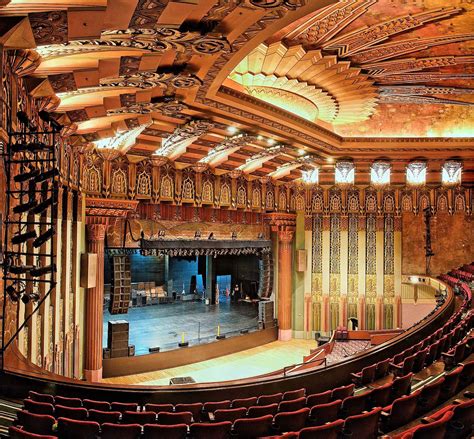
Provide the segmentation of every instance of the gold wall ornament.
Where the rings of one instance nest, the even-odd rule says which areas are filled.
[[[18,50],[7,51],[7,61],[10,65],[12,73],[20,77],[28,75],[34,72],[41,62],[41,57],[37,51],[33,50],[17,49]]]

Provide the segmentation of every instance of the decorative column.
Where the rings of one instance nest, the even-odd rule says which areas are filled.
[[[279,331],[279,340],[286,341],[292,339],[292,300],[293,278],[293,240],[295,232],[296,218],[295,214],[277,213],[267,214],[266,219],[269,223],[272,231],[276,233],[278,241],[278,264],[273,264],[278,267],[277,298],[277,312]]]
[[[395,216],[394,221],[394,293],[395,297],[394,310],[394,328],[402,328],[402,307],[401,294],[402,272],[402,229],[401,231],[402,222],[400,216]]]
[[[375,329],[378,330],[383,329],[383,313],[384,281],[384,217],[381,215],[376,218],[376,298],[375,321]]]
[[[86,335],[85,358],[85,378],[89,381],[100,381],[102,378],[102,360],[103,319],[104,283],[104,241],[107,228],[107,224],[87,224],[87,230],[88,252],[97,254],[97,261],[96,286],[88,290],[86,294]]]

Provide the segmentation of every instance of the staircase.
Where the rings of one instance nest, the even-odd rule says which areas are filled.
[[[21,409],[21,403],[8,400],[4,399],[0,399],[0,437],[9,437],[8,432],[8,427],[12,424],[16,417],[16,413]]]

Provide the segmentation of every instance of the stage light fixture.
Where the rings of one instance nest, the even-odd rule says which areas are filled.
[[[46,111],[43,110],[39,112],[39,116],[42,120],[50,125],[53,130],[54,131],[58,132],[62,130],[63,126],[52,117],[51,114]]]
[[[13,153],[22,152],[36,152],[41,151],[45,149],[47,149],[47,147],[44,143],[40,142],[28,142],[26,143],[20,142],[11,145],[11,149]]]
[[[45,275],[54,271],[55,273],[56,269],[56,265],[55,264],[51,264],[43,267],[34,267],[34,268],[30,270],[30,275],[33,277],[39,277]]]
[[[31,131],[36,131],[36,126],[33,125],[27,115],[26,112],[22,111],[18,111],[17,113],[17,117],[18,121]]]
[[[21,300],[25,305],[29,303],[30,299],[29,295],[25,294],[24,293],[21,297]]]
[[[11,265],[7,268],[10,273],[18,275],[25,274],[33,268],[35,267],[31,265]]]
[[[40,183],[44,181],[55,177],[59,175],[59,170],[58,168],[54,168],[52,169],[41,173],[33,180],[37,183]]]
[[[21,244],[29,240],[37,237],[36,231],[34,229],[33,231],[29,231],[24,233],[18,234],[12,237],[11,242],[13,244]]]
[[[35,200],[33,201],[29,201],[26,203],[19,204],[13,208],[13,212],[19,214],[19,213],[23,213],[28,211],[35,207],[37,205],[37,201]]]
[[[39,214],[41,213],[48,208],[58,203],[54,201],[54,200],[52,196],[44,200],[35,206],[31,209],[31,213],[35,214]]]
[[[33,247],[36,248],[40,247],[46,242],[54,236],[55,231],[56,230],[52,227],[37,238],[33,241]]]
[[[32,166],[28,166],[28,171],[26,171],[14,176],[14,181],[18,183],[24,182],[39,175],[40,171]]]

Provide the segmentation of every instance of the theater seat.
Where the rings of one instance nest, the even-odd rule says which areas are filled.
[[[328,403],[331,401],[331,390],[329,390],[324,392],[308,395],[306,399],[306,406],[310,408],[316,405]]]
[[[382,422],[381,427],[384,432],[389,432],[413,420],[416,416],[418,398],[420,393],[420,390],[410,395],[403,396],[395,400],[392,405],[384,408],[382,414]]]
[[[275,404],[271,404],[263,406],[253,406],[248,409],[247,416],[250,418],[254,418],[263,416],[267,415],[271,415],[274,416],[278,411],[278,403],[273,403]]]
[[[273,428],[280,433],[291,432],[295,432],[300,430],[305,427],[306,421],[307,421],[310,410],[309,408],[305,408],[293,412],[277,413],[274,418]]]
[[[390,359],[386,359],[377,363],[376,366],[375,379],[378,379],[384,377],[388,374],[390,363]]]
[[[145,411],[156,412],[154,413],[165,412],[173,412],[174,408],[173,404],[158,404],[149,403],[145,404]]]
[[[463,369],[461,373],[459,378],[458,389],[463,389],[472,383],[473,383],[474,379],[474,359],[473,361],[467,362],[463,364]]]
[[[38,402],[28,399],[23,400],[24,405],[24,409],[29,412],[31,413],[49,415],[54,415],[54,407],[52,404],[43,402]]]
[[[445,407],[433,414],[428,418],[435,421],[441,419],[447,411],[453,411],[453,416],[448,424],[448,434],[450,438],[470,438],[474,433],[474,399],[471,400],[452,404]]]
[[[137,424],[116,424],[106,423],[101,426],[101,439],[138,439],[141,434],[141,426]]]
[[[233,436],[235,436],[239,439],[252,439],[261,437],[266,436],[270,434],[273,417],[272,415],[263,416],[254,418],[244,418],[238,419],[234,422],[233,427]]]
[[[461,373],[463,369],[463,366],[460,366],[455,369],[449,373],[444,376],[445,380],[441,388],[441,392],[440,397],[442,401],[444,401],[452,397],[456,394],[460,378]]]
[[[164,425],[183,424],[190,425],[193,421],[193,417],[191,412],[180,412],[176,413],[166,412],[159,412],[157,418],[157,423]]]
[[[373,389],[370,394],[369,398],[367,402],[367,408],[370,409],[377,407],[384,407],[390,404],[391,400],[392,388],[392,383],[390,382],[379,387]]]
[[[442,376],[442,378],[433,383],[427,385],[422,388],[418,401],[418,414],[422,414],[427,412],[435,408],[438,403],[441,391],[441,388],[444,384],[445,379]]]
[[[142,439],[185,439],[187,434],[187,425],[185,424],[168,425],[150,424],[145,424],[143,430],[143,434]]]
[[[110,411],[111,409],[111,405],[109,402],[103,401],[99,401],[87,399],[83,399],[83,407],[89,410],[91,409],[103,411]]]
[[[117,411],[104,411],[92,409],[88,410],[89,417],[87,418],[91,421],[98,422],[99,424],[108,423],[118,423],[121,415],[121,413]]]
[[[296,411],[306,406],[306,399],[304,396],[297,399],[286,401],[284,400],[280,402],[278,409],[279,412]]]
[[[155,423],[157,416],[155,412],[149,411],[140,412],[132,411],[125,411],[122,416],[122,423],[129,424],[138,424],[142,425]]]
[[[302,389],[291,390],[293,391],[288,391],[283,393],[282,401],[288,401],[298,399],[304,397],[305,397],[305,388],[300,388]]]
[[[230,434],[232,423],[228,421],[223,422],[215,423],[195,423],[190,426],[190,434],[193,439],[228,439]]]
[[[220,409],[229,409],[231,404],[231,400],[225,400],[223,401],[211,402],[207,402],[203,404],[203,412],[212,413],[217,410]]]
[[[128,403],[112,402],[111,405],[111,410],[114,411],[118,411],[122,413],[126,411],[137,411],[138,409],[138,404],[136,403]]]
[[[348,397],[353,395],[355,386],[354,384],[348,384],[350,385],[338,387],[333,389],[331,393],[331,398],[332,400],[336,400],[340,399],[343,400]]]
[[[378,432],[378,427],[381,410],[381,408],[377,408],[367,413],[351,416],[344,421],[343,431],[343,437],[349,437],[352,439],[373,439],[377,438]]]
[[[55,405],[55,417],[57,418],[61,417],[76,420],[86,420],[88,415],[87,409],[80,407],[68,407],[60,405]]]
[[[226,409],[219,409],[214,412],[214,421],[219,422],[228,421],[233,422],[237,419],[242,418],[246,416],[247,409],[244,407],[240,407],[242,408]]]
[[[36,391],[29,391],[28,394],[30,399],[37,402],[41,402],[45,403],[54,404],[55,399],[53,395],[35,392]]]
[[[99,434],[100,427],[97,422],[75,420],[63,418],[58,418],[58,429],[57,431],[59,439],[96,439]]]
[[[392,382],[392,396],[391,394],[392,401],[405,395],[409,394],[411,389],[411,381],[414,373],[407,374],[407,375],[395,378]]]
[[[257,397],[251,397],[249,398],[244,398],[234,399],[231,404],[232,409],[233,408],[238,408],[243,407],[248,408],[252,406],[257,404]]]
[[[453,416],[453,412],[448,410],[441,419],[435,421],[428,424],[418,426],[405,433],[401,436],[401,439],[444,439],[446,435],[447,427],[448,423]]]
[[[332,422],[338,419],[342,402],[341,400],[337,400],[332,402],[324,404],[321,404],[314,406],[310,409],[309,418],[311,425],[317,426],[322,425],[328,422]]]
[[[48,415],[36,414],[25,411],[20,411],[17,413],[18,421],[19,425],[26,431],[37,434],[48,435],[52,434],[53,430],[53,426],[56,422],[54,416]]]
[[[373,364],[373,365],[365,367],[360,371],[362,372],[355,373],[351,373],[352,379],[352,380],[356,386],[360,386],[368,384],[375,380],[375,379],[377,364]]]
[[[275,393],[277,394],[266,395],[262,395],[258,397],[257,401],[257,405],[267,405],[275,403],[280,403],[282,399],[283,395],[283,393]]]
[[[175,407],[175,412],[190,412],[192,413],[192,417],[194,422],[200,422],[203,405],[202,403],[190,403],[188,404],[176,404]]]
[[[57,436],[36,434],[25,431],[19,428],[14,426],[10,426],[8,430],[10,439],[57,439]]]
[[[334,422],[319,426],[309,427],[304,428],[300,430],[298,435],[298,439],[338,439],[344,424],[344,420],[339,419]]]
[[[81,407],[82,403],[81,399],[77,398],[72,398],[59,396],[55,396],[55,404],[67,407]]]

